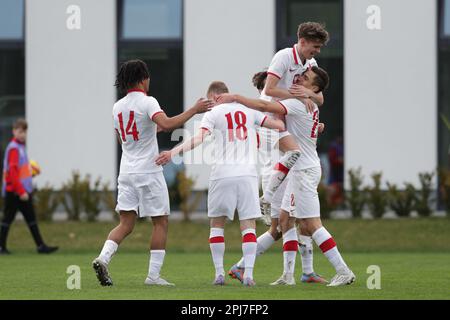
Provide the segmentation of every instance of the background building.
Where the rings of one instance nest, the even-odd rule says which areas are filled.
[[[232,0],[228,1],[210,0],[0,0],[0,140],[2,153],[10,138],[11,124],[17,116],[25,116],[30,123],[28,148],[30,156],[41,164],[43,173],[36,181],[39,185],[48,182],[57,188],[75,170],[108,180],[114,188],[120,156],[112,127],[111,110],[113,104],[120,96],[113,85],[117,67],[121,61],[137,57],[147,62],[151,73],[151,95],[155,96],[169,116],[177,114],[203,96],[209,83],[214,80],[221,80],[227,83],[232,91],[256,97],[251,81],[252,74],[267,67],[274,53],[295,43],[297,26],[304,21],[325,22],[332,39],[316,59],[330,74],[331,82],[321,113],[321,120],[326,123],[326,133],[320,138],[318,150],[325,155],[331,142],[338,136],[344,136],[345,156],[345,170],[361,166],[367,178],[372,172],[382,171],[385,179],[400,185],[407,181],[418,184],[417,173],[450,166],[450,0]],[[197,179],[196,189],[206,189],[209,170],[207,165],[187,164],[188,173]],[[159,134],[160,149],[176,145],[169,134]],[[168,178],[176,167],[165,168]],[[192,120],[185,128],[192,131],[195,126]]]

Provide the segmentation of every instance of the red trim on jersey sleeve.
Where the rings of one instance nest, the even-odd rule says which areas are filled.
[[[14,148],[9,151],[8,160],[9,172],[7,172],[7,191],[14,192],[19,195],[26,193],[26,191],[20,181],[19,157],[19,153],[18,149]]]
[[[205,127],[201,127],[200,129],[205,130],[209,132],[211,132],[211,130],[210,129]]]
[[[268,116],[266,115],[263,119],[260,125],[262,127],[265,121],[267,120]]]
[[[295,48],[295,44],[293,47],[293,52],[294,60],[297,65],[299,64],[297,57],[296,49]]]
[[[146,96],[147,94],[144,90],[140,89],[129,89],[128,91],[127,89],[127,94],[133,92],[140,92],[145,94]]]
[[[152,116],[151,119],[153,121],[154,118],[157,114],[164,113],[164,111],[159,111],[155,112]]]
[[[288,114],[288,110],[287,110],[286,106],[284,106],[280,101],[276,101],[284,108],[285,112],[285,116],[286,115]]]
[[[281,76],[280,76],[275,73],[271,72],[267,72],[267,75],[272,75],[278,78],[279,79],[281,79]]]

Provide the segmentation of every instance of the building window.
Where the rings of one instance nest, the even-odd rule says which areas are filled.
[[[12,136],[12,124],[17,118],[25,116],[25,55],[23,35],[24,15],[24,2],[19,0],[1,0],[0,5],[0,102],[0,172],[3,172],[3,158],[5,149]]]
[[[326,133],[318,141],[318,152],[321,157],[324,168],[324,179],[328,178],[327,170],[329,167],[327,154],[331,145],[343,137],[343,121],[344,117],[343,108],[344,93],[343,54],[343,27],[344,23],[343,16],[343,0],[278,0],[276,9],[277,13],[277,50],[293,46],[297,41],[297,30],[300,23],[310,21],[324,23],[330,35],[330,40],[317,57],[315,57],[320,67],[324,68],[330,75],[330,86],[324,94],[325,100],[324,104],[321,108],[320,121],[326,123]]]
[[[150,74],[150,85],[149,94],[157,99],[162,108],[169,117],[184,112],[183,99],[183,80],[184,76],[183,65],[183,36],[182,24],[183,0],[118,0],[118,64],[131,59],[141,59],[147,64]],[[171,141],[171,133],[159,132],[158,137],[158,143],[160,150],[166,150],[176,145],[180,141]],[[168,184],[171,185],[170,177],[174,176],[175,172],[168,172],[174,170],[178,171],[180,168],[172,166],[165,166],[164,171]],[[122,155],[119,147],[118,158]],[[119,99],[124,95],[118,93]]]
[[[23,40],[24,18],[24,0],[0,0],[0,41],[9,40]]]
[[[442,21],[442,36],[445,37],[450,37],[450,1],[448,0],[444,0],[441,6],[443,6],[443,10],[441,10],[443,16],[441,17]]]
[[[123,3],[123,21],[121,33],[122,39],[182,39],[182,0],[125,0]]]
[[[439,19],[438,60],[438,122],[438,167],[443,168],[450,169],[450,93],[448,89],[450,86],[450,0],[441,0],[439,3],[438,13]]]

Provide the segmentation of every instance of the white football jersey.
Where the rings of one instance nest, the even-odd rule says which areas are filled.
[[[120,174],[143,173],[152,173],[162,171],[162,167],[155,164],[155,160],[159,153],[156,132],[157,134],[157,125],[152,120],[155,115],[163,112],[158,102],[154,97],[148,96],[142,91],[130,91],[126,96],[115,103],[113,109],[114,127],[121,139],[122,143],[122,154],[120,168]]]
[[[215,159],[211,173],[210,180],[214,180],[231,177],[242,176],[257,176],[257,170],[256,166],[257,156],[257,143],[256,128],[262,126],[267,117],[261,112],[250,109],[238,103],[227,103],[215,107],[204,115],[201,123],[201,127],[208,130],[214,135]]]
[[[277,87],[288,90],[294,82],[295,76],[300,76],[308,67],[313,66],[319,66],[314,58],[305,61],[305,64],[302,64],[301,60],[298,54],[297,48],[297,44],[290,48],[286,48],[279,51],[275,54],[271,62],[267,72],[275,76],[280,79],[277,85]],[[266,95],[264,89],[261,94],[261,98],[267,100],[272,99]]]
[[[312,114],[308,113],[304,104],[299,99],[286,99],[278,102],[286,108],[286,123],[287,129],[300,147],[301,153],[300,157],[295,164],[292,170],[301,170],[316,167],[320,167],[320,159],[317,153],[317,143],[319,120],[319,109],[316,105]]]

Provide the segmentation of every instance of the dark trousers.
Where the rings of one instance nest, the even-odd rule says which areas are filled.
[[[4,204],[4,216],[1,223],[0,234],[0,247],[6,248],[6,242],[10,226],[14,220],[18,210],[22,213],[29,228],[35,242],[37,246],[43,245],[43,241],[38,228],[36,217],[33,205],[32,195],[30,194],[29,201],[21,201],[18,195],[10,192],[6,192]]]

